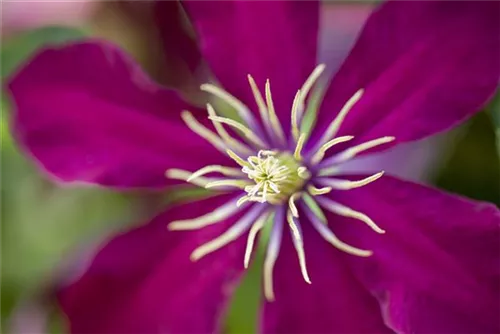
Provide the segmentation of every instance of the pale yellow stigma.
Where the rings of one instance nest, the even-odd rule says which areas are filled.
[[[263,203],[268,202],[272,204],[277,204],[285,202],[301,189],[305,182],[305,180],[299,176],[299,169],[302,167],[296,159],[288,153],[284,153],[272,151],[266,151],[260,150],[257,155],[248,157],[245,165],[241,160],[242,171],[253,183],[245,187],[246,195],[240,199],[239,204],[249,201],[259,202]]]

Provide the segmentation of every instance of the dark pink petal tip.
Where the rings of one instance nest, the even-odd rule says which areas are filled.
[[[115,46],[105,42],[84,42],[41,51],[9,81],[9,88],[14,104],[13,124],[15,135],[46,171],[59,180],[67,182],[78,181],[124,188],[131,187],[162,187],[171,182],[165,176],[165,171],[170,168],[196,169],[221,157],[209,144],[189,130],[179,117],[183,109],[195,109],[182,101],[174,91],[165,89],[153,83],[132,59]]]

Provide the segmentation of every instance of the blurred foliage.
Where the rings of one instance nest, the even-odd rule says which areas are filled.
[[[448,156],[443,168],[436,179],[435,184],[440,188],[475,199],[488,201],[500,205],[500,166],[499,157],[495,143],[495,129],[488,114],[484,113],[480,113],[463,126],[463,132],[461,138],[458,138],[454,148],[447,152]]]
[[[6,41],[2,45],[0,56],[1,64],[1,72],[2,80],[13,72],[20,63],[24,61],[34,53],[38,48],[56,44],[60,44],[69,41],[83,38],[86,35],[80,30],[72,28],[60,27],[47,27],[39,29],[28,31],[20,34]]]
[[[500,94],[497,94],[494,98],[488,109],[492,118],[494,126],[495,126],[495,131],[497,138],[497,149],[500,156]]]
[[[89,246],[118,228],[123,227],[123,223],[131,220],[138,212],[130,202],[130,196],[97,189],[81,189],[62,188],[41,176],[39,170],[27,156],[23,156],[10,135],[8,128],[8,97],[2,94],[1,141],[1,253],[2,257],[1,266],[2,271],[1,290],[1,312],[2,332],[6,333],[7,319],[18,305],[25,300],[44,293],[43,289],[49,286],[55,278],[53,274],[67,254],[72,254],[78,244]],[[32,31],[21,34],[3,44],[1,51],[2,81],[15,70],[20,63],[30,57],[35,50],[42,46],[61,43],[83,37],[83,33],[75,29],[51,27]]]

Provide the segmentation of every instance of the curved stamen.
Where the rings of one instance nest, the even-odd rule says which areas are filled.
[[[219,178],[213,178],[199,177],[195,179],[190,179],[193,174],[192,173],[192,172],[180,169],[168,169],[165,174],[167,178],[178,180],[185,181],[200,187],[205,187],[208,183],[222,180]]]
[[[321,178],[317,180],[320,183],[331,187],[337,190],[348,190],[364,186],[380,178],[384,174],[384,170],[380,172],[360,180],[354,181],[337,179],[329,178]]]
[[[226,152],[229,157],[239,165],[242,167],[248,167],[249,165],[249,163],[237,155],[237,154],[232,151],[228,149],[227,148]]]
[[[339,130],[342,123],[348,113],[352,108],[360,99],[364,92],[364,89],[359,89],[346,103],[342,108],[338,114],[329,126],[321,138],[318,142],[319,146],[333,138]]]
[[[223,174],[225,176],[238,176],[243,177],[245,173],[242,173],[240,169],[229,167],[218,165],[209,165],[200,169],[193,173],[189,177],[189,178],[185,181],[190,182],[195,179],[206,174],[213,173],[215,172]]]
[[[281,142],[283,145],[286,141],[285,136],[279,120],[276,114],[270,88],[270,82],[268,78],[266,81],[265,87],[265,91],[268,113],[269,111],[269,118],[274,132]]]
[[[365,214],[354,210],[348,207],[341,204],[325,198],[323,197],[318,197],[317,202],[325,209],[331,212],[345,217],[352,218],[362,221],[376,232],[382,234],[386,232],[378,226],[374,221]]]
[[[258,147],[262,148],[266,148],[268,145],[253,132],[248,128],[242,124],[232,119],[224,117],[216,116],[209,116],[209,119],[215,122],[221,123],[233,127],[241,132],[250,142]]]
[[[290,212],[292,213],[293,217],[299,217],[298,209],[297,208],[295,203],[301,196],[301,194],[302,193],[298,192],[291,195],[288,202]]]
[[[329,187],[317,188],[312,185],[308,185],[307,187],[307,191],[313,196],[323,195],[329,193],[332,189],[332,187]]]
[[[291,115],[292,136],[293,136],[295,142],[297,142],[299,138],[300,133],[299,126],[299,115],[301,90],[298,90],[295,96],[292,104]]]
[[[300,224],[298,222],[294,217],[291,211],[287,211],[287,221],[291,229],[293,242],[294,246],[296,250],[303,278],[307,283],[311,284],[311,282],[307,269],[305,256],[303,239],[302,232],[300,228]]]
[[[263,282],[264,294],[267,300],[271,301],[275,300],[273,285],[273,272],[274,266],[279,254],[281,244],[281,240],[283,231],[284,219],[284,208],[280,207],[276,212],[272,228],[264,262],[263,275]]]
[[[299,94],[294,101],[296,104],[295,108],[296,116],[295,115],[296,121],[296,127],[299,128],[299,121],[302,121],[303,115],[305,108],[305,100],[310,91],[312,87],[317,81],[323,72],[325,68],[325,64],[319,64],[313,71],[306,80],[298,92]],[[298,136],[298,130],[295,135],[293,129],[291,130],[295,140],[297,140]],[[292,108],[292,121],[294,117]]]
[[[252,226],[249,232],[244,258],[244,268],[248,268],[250,260],[250,259],[253,249],[254,242],[257,234],[264,226],[270,216],[270,212],[266,212],[259,216],[259,217]]]
[[[335,175],[337,175],[343,170],[336,165],[334,166],[332,166],[325,168],[320,169],[317,173],[318,176],[323,177]]]
[[[226,149],[226,146],[219,136],[218,136],[200,123],[196,119],[190,111],[184,111],[181,113],[181,117],[187,126],[194,132],[206,140],[216,148],[223,153]]]
[[[248,126],[257,131],[257,132],[261,130],[257,122],[252,113],[247,106],[238,99],[223,89],[211,84],[202,84],[200,87],[201,90],[212,94],[218,97],[234,108],[238,114]]]
[[[301,161],[302,159],[302,154],[301,154],[306,138],[306,134],[304,133],[302,133],[298,139],[294,153],[294,157],[297,161]]]
[[[242,218],[235,223],[225,232],[216,238],[200,246],[193,251],[191,255],[191,260],[196,261],[208,254],[213,252],[235,240],[243,234],[251,225],[255,220],[257,216],[261,214],[265,207],[261,205],[253,205],[255,206],[248,211]]]
[[[239,206],[241,207],[236,206],[236,201],[238,201],[234,199],[230,201],[217,208],[211,212],[196,218],[190,219],[172,221],[168,226],[168,230],[194,230],[208,226],[219,222],[242,210],[247,205]]]
[[[208,183],[205,187],[207,189],[218,187],[234,187],[242,189],[245,189],[246,186],[251,185],[251,182],[247,181],[248,180],[234,179],[223,179],[225,180],[220,180]]]
[[[360,153],[375,147],[381,145],[394,141],[396,137],[390,136],[383,137],[368,141],[364,143],[351,147],[321,163],[320,166],[322,168],[333,164],[337,164],[352,159]]]
[[[266,131],[271,138],[272,139],[277,140],[276,135],[272,127],[271,122],[266,104],[259,89],[258,88],[252,76],[248,73],[247,77],[253,93],[256,102],[260,113],[261,119],[264,124]]]
[[[338,249],[352,255],[363,257],[367,257],[372,255],[372,251],[360,249],[349,245],[343,242],[335,236],[335,234],[321,221],[308,209],[304,208],[305,214],[313,226],[322,237],[332,245]]]
[[[307,193],[303,193],[303,205],[307,206],[312,213],[313,214],[324,224],[327,224],[327,220],[321,208],[311,195]]]
[[[306,167],[302,166],[297,169],[297,173],[299,177],[305,180],[309,179],[311,176],[311,174]]]
[[[213,121],[212,122],[217,132],[220,137],[228,146],[232,147],[241,152],[247,154],[251,154],[252,150],[247,146],[241,142],[231,136],[219,122]],[[217,115],[213,107],[212,107],[208,102],[206,106],[209,116],[209,118]]]
[[[353,136],[342,136],[333,139],[322,145],[318,150],[312,157],[310,163],[314,165],[318,163],[323,159],[326,152],[328,150],[332,147],[340,143],[348,141],[353,139],[355,137]]]

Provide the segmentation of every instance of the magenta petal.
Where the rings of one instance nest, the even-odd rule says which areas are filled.
[[[319,2],[315,0],[307,1],[235,1],[187,1],[183,2],[187,12],[197,31],[203,55],[208,62],[217,78],[227,90],[257,112],[256,104],[247,80],[247,75],[251,74],[263,93],[266,79],[270,79],[271,89],[277,113],[283,123],[286,132],[290,123],[290,111],[294,96],[314,68],[316,63],[319,17]]]
[[[373,256],[366,258],[345,255],[358,279],[377,296],[382,304],[387,306],[388,321],[395,330],[411,333],[491,333],[500,331],[499,323],[500,305],[497,300],[500,293],[500,211],[494,205],[476,202],[388,176],[384,176],[368,186],[340,193],[335,199],[344,204],[367,215],[385,230],[385,234],[378,234],[358,221],[331,214],[328,218],[332,229],[343,241],[361,248],[373,250]]]
[[[320,37],[319,62],[326,64],[326,70],[325,74],[335,73],[348,55],[358,36],[365,22],[373,10],[375,4],[366,2],[358,2],[354,4],[341,2],[330,2],[321,7],[321,11],[320,20],[321,24],[320,29]]]
[[[212,333],[218,330],[227,299],[231,293],[243,268],[243,255],[245,244],[245,238],[241,238],[195,262],[190,261],[190,254],[198,246],[219,235],[235,222],[239,215],[198,231],[176,232],[167,230],[167,224],[172,220],[196,217],[210,211],[229,200],[228,196],[224,196],[175,207],[166,211],[148,224],[114,238],[97,254],[87,271],[74,283],[62,289],[59,293],[59,300],[63,310],[69,320],[72,333]]]
[[[419,139],[450,127],[479,111],[498,86],[500,74],[500,36],[499,32],[500,12],[500,1],[388,1],[371,15],[351,53],[329,86],[318,120],[319,127],[317,135],[329,124],[345,103],[358,89],[365,88],[365,94],[348,115],[340,130],[340,134],[355,135],[358,142],[384,136],[396,136],[396,143]]]
[[[61,48],[44,50],[28,63],[11,81],[9,87],[15,105],[14,130],[18,139],[43,166],[50,174],[63,181],[80,181],[119,187],[161,187],[170,182],[164,175],[166,170],[173,167],[193,170],[212,162],[219,162],[224,159],[207,143],[191,131],[179,118],[183,108],[194,109],[183,102],[174,91],[164,89],[151,82],[135,62],[117,48],[109,44],[88,42],[69,45]]]
[[[310,334],[323,333],[342,333],[346,334],[377,333],[389,333],[393,332],[384,325],[381,314],[380,307],[377,302],[356,279],[340,253],[321,238],[308,222],[302,225],[304,236],[306,260],[312,284],[307,284],[301,276],[296,253],[292,243],[289,233],[284,233],[279,256],[274,271],[274,290],[277,299],[273,302],[268,302],[264,305],[262,333],[281,333],[285,334],[298,333]]]

